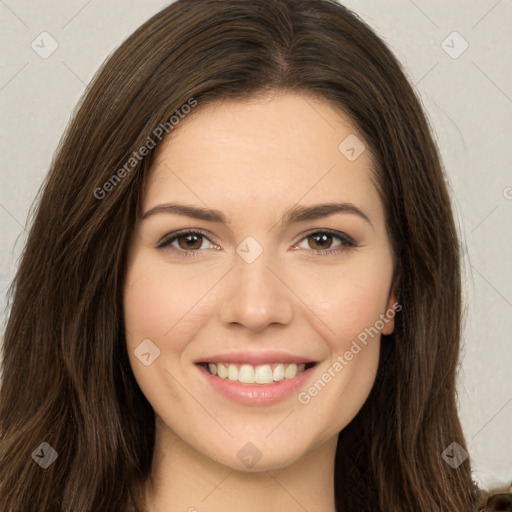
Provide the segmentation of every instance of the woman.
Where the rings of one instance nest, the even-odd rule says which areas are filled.
[[[179,0],[149,20],[118,49],[95,78],[65,136],[48,177],[13,288],[13,302],[3,346],[3,371],[0,392],[0,497],[5,510],[86,511],[240,510],[403,511],[477,510],[483,499],[472,479],[455,400],[455,381],[461,331],[461,291],[458,241],[439,158],[419,103],[395,58],[377,36],[350,11],[330,0],[234,1]]]

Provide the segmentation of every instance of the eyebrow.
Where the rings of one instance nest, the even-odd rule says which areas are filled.
[[[327,203],[308,206],[301,206],[297,205],[290,208],[285,211],[282,218],[282,224],[287,225],[299,222],[320,219],[337,213],[341,213],[357,215],[365,220],[373,227],[370,218],[359,208],[352,203],[343,202],[339,203]],[[157,205],[144,213],[142,219],[161,213],[174,214],[186,216],[202,220],[220,223],[229,224],[229,220],[221,211],[212,209],[176,203],[166,203]]]

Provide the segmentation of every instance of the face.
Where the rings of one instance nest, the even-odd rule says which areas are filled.
[[[390,311],[395,301],[392,285],[393,258],[386,230],[384,209],[372,179],[371,156],[348,118],[322,100],[286,93],[258,99],[205,106],[185,119],[159,147],[130,246],[124,292],[124,310],[128,353],[135,378],[157,416],[157,435],[167,435],[214,461],[236,469],[249,471],[281,468],[294,463],[332,439],[353,419],[370,393],[378,367],[381,333],[390,334],[395,326]]]

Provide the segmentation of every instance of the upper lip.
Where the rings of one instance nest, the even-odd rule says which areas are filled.
[[[267,351],[265,352],[233,352],[206,357],[200,360],[196,361],[196,363],[219,363],[242,364],[260,365],[274,363],[294,363],[298,364],[305,363],[315,363],[316,361],[310,358],[276,351]]]

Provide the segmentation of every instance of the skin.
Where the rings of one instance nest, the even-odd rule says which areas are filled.
[[[334,511],[334,460],[338,433],[356,416],[372,389],[379,361],[380,334],[370,339],[308,404],[298,402],[298,393],[311,387],[350,347],[359,334],[385,316],[397,299],[391,287],[394,261],[386,229],[384,208],[372,180],[371,156],[368,149],[352,162],[337,147],[348,135],[357,133],[349,118],[323,101],[293,93],[275,93],[264,97],[204,106],[188,116],[159,147],[142,202],[142,214],[161,204],[175,202],[223,211],[229,223],[214,222],[163,211],[138,219],[129,249],[124,301],[128,353],[136,380],[156,413],[156,438],[153,464],[146,490],[152,511],[163,512],[173,510],[208,512],[238,509],[243,502],[243,511]],[[280,350],[318,361],[306,384],[283,400],[268,406],[239,405],[213,390],[194,362],[207,356],[240,350]],[[336,213],[323,218],[282,225],[281,220],[288,207],[344,201],[361,208],[372,223],[353,213]],[[161,237],[184,228],[207,230],[215,237],[177,238],[170,247],[156,248]],[[263,248],[262,254],[249,264],[236,253],[237,246],[249,235]],[[150,366],[143,365],[133,352],[144,339],[150,339],[161,352]],[[359,247],[346,247],[334,236],[326,241],[310,235],[323,229],[336,230],[349,236]],[[262,456],[254,466],[248,467],[236,455],[250,441]],[[390,334],[395,326],[389,313],[381,333]],[[194,256],[184,254],[200,247]]]

